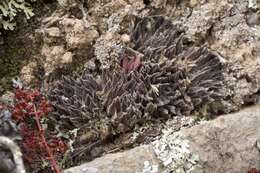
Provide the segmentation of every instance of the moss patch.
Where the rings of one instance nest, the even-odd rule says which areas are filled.
[[[11,89],[11,79],[18,75],[22,67],[28,62],[28,57],[27,59],[26,52],[27,52],[25,47],[23,47],[23,42],[22,44],[21,40],[13,40],[16,41],[11,44],[8,44],[8,43],[4,45],[0,54],[0,65],[1,63],[0,70],[0,84],[3,89],[3,90],[7,90]]]
[[[39,27],[40,23],[42,17],[47,16],[53,11],[55,10],[57,2],[52,2],[44,4],[43,2],[38,2],[33,4],[33,8],[34,10],[35,16],[29,20],[25,20],[23,16],[18,16],[17,20],[17,27],[15,31],[1,31],[3,35],[4,44],[0,45],[0,95],[3,92],[12,88],[12,84],[11,79],[19,75],[21,68],[25,65],[37,55],[39,55],[39,48],[41,44],[34,39],[29,37],[34,36],[34,32],[37,27]]]

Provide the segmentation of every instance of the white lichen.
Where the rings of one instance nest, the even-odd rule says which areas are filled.
[[[179,132],[174,132],[173,130],[169,129],[163,131],[163,134],[159,140],[153,142],[152,145],[157,157],[161,161],[163,165],[167,170],[167,172],[182,173],[200,173],[204,172],[199,162],[199,156],[192,152],[190,146],[189,147],[189,142],[185,137],[184,135]]]
[[[131,7],[132,6],[128,5],[126,7],[120,10],[116,13],[114,13],[109,17],[107,21],[108,27],[108,31],[114,33],[119,32],[121,28],[120,29],[121,24],[126,16],[129,15]]]
[[[158,173],[159,167],[158,165],[154,165],[149,162],[150,161],[145,161],[144,164],[143,170],[140,172],[135,172],[138,173]]]
[[[94,53],[96,57],[99,61],[101,64],[101,68],[106,69],[107,69],[113,65],[114,63],[118,61],[119,55],[122,50],[124,44],[123,43],[120,39],[115,36],[114,36],[110,39],[111,38],[107,38],[108,33],[107,35],[104,35],[97,39],[95,44],[94,47],[95,50]]]
[[[257,0],[248,0],[248,8],[254,9],[258,9],[258,4]]]
[[[259,151],[260,151],[260,138],[258,138],[256,142],[256,146]]]

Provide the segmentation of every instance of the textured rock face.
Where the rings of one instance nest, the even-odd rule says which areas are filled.
[[[149,146],[141,146],[128,151],[123,152],[115,154],[109,154],[101,158],[99,158],[93,161],[74,168],[69,169],[63,172],[66,173],[83,173],[84,171],[88,173],[134,173],[138,171],[142,171],[144,166],[144,162],[148,161],[151,164],[158,164],[158,161],[155,156],[152,150]]]
[[[24,83],[29,84],[30,84],[35,77],[34,75],[34,71],[37,66],[38,65],[34,62],[31,62],[29,63],[21,69],[21,79]]]
[[[88,59],[88,55],[91,54],[90,47],[95,39],[99,36],[98,32],[90,26],[87,26],[87,23],[83,20],[78,19],[74,17],[63,16],[63,13],[58,11],[58,12],[54,13],[51,17],[47,18],[42,21],[42,28],[36,31],[40,39],[44,43],[41,50],[42,62],[45,72],[45,76],[49,77],[48,76],[55,72],[55,70],[64,68],[69,65],[70,65],[74,62],[79,63],[82,59],[84,62]]]
[[[240,112],[229,115],[222,116],[213,121],[203,123],[203,124],[181,131],[187,138],[190,142],[190,146],[194,152],[199,153],[200,160],[204,169],[204,172],[220,173],[235,172],[247,172],[248,169],[254,167],[260,169],[260,154],[256,146],[256,142],[260,135],[260,106],[256,106],[254,107],[248,108]]]
[[[65,38],[67,45],[69,49],[81,48],[85,48],[83,47],[89,45],[98,37],[98,32],[95,30],[90,28],[86,28],[85,24],[83,20],[69,18],[65,18],[61,21],[60,22],[61,26],[59,27],[64,27],[65,34]]]
[[[158,173],[174,171],[177,166],[183,172],[195,172],[216,173],[239,172],[246,172],[251,168],[260,168],[260,153],[256,145],[260,132],[260,106],[254,106],[233,114],[222,116],[212,121],[201,123],[201,124],[187,129],[183,129],[178,132],[168,133],[167,140],[162,136],[159,140],[154,142],[153,145],[143,146],[138,147],[131,150],[119,153],[111,154],[106,155],[91,162],[63,171],[66,173],[80,173],[84,172],[93,173],[106,173],[110,172],[117,173],[121,172],[128,173],[144,173],[151,172]],[[164,160],[162,151],[168,151],[167,159],[170,153],[173,158]],[[198,165],[192,169],[186,169],[188,162]],[[185,161],[181,163],[181,157],[177,156],[186,156],[183,158],[189,158],[189,162]],[[170,132],[172,128],[168,127],[167,131]]]
[[[252,1],[248,0],[232,1],[227,0],[219,1],[211,0],[205,1],[189,0],[176,3],[165,0],[156,0],[151,4],[157,9],[155,14],[164,14],[170,17],[174,22],[183,26],[186,28],[186,34],[198,44],[207,43],[211,49],[215,50],[218,52],[230,62],[227,73],[226,81],[228,97],[233,101],[228,103],[223,103],[225,108],[223,111],[227,113],[233,110],[238,110],[241,105],[254,102],[254,94],[257,93],[260,88],[260,82],[259,75],[260,71],[259,58],[260,54],[259,47],[259,40],[260,36],[259,31],[259,27],[260,23],[257,16],[259,16],[259,10],[252,10]]]

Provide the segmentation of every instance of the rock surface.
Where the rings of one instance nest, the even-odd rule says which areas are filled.
[[[182,130],[182,133],[186,135],[187,139],[190,141],[190,145],[193,151],[199,154],[200,160],[204,169],[204,172],[208,173],[209,172],[225,173],[230,172],[247,172],[248,169],[254,167],[260,169],[260,153],[256,146],[256,142],[260,137],[260,106],[254,106],[233,114],[222,116],[213,121],[210,121],[191,128]]]
[[[99,34],[93,27],[87,25],[85,20],[81,20],[74,17],[68,17],[67,15],[63,15],[63,11],[58,10],[50,17],[43,19],[41,28],[36,31],[40,40],[43,42],[41,50],[41,57],[45,73],[46,78],[59,69],[64,69],[68,66],[78,66],[87,60],[89,53],[91,57],[91,47],[94,40],[98,38]]]
[[[257,140],[260,138],[260,106],[258,105],[243,110],[239,112],[222,116],[211,121],[205,122],[190,128],[183,129],[178,132],[169,133],[171,130],[169,126],[166,130],[168,132],[168,142],[165,143],[164,134],[161,138],[149,145],[142,146],[123,152],[109,154],[77,167],[71,168],[64,171],[64,173],[123,173],[157,173],[166,173],[172,171],[177,172],[181,170],[183,172],[202,172],[209,173],[246,172],[251,168],[260,168],[260,153],[256,145]],[[181,160],[183,157],[175,158],[178,156],[185,156],[180,154],[180,153],[196,155],[196,159],[190,159],[190,162],[195,161],[194,164],[203,168],[201,169],[196,168],[187,170],[187,162],[175,162],[175,159]],[[168,151],[167,158],[170,153],[176,153],[171,160],[163,160],[162,155],[158,156],[158,150],[156,150],[155,144],[158,144],[160,151]],[[178,171],[173,170],[174,167],[178,167]],[[176,137],[178,136],[182,136],[182,138]],[[179,146],[175,145],[179,142]],[[186,151],[179,150],[181,148]]]
[[[149,146],[145,145],[146,146],[141,146],[127,151],[114,154],[109,154],[100,158],[95,159],[95,160],[77,167],[71,168],[63,172],[66,173],[84,173],[82,172],[89,173],[131,173],[142,170],[144,166],[144,162],[147,161],[152,164],[158,164],[158,161],[152,150]]]

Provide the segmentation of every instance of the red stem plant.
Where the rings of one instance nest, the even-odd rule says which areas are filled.
[[[260,170],[255,169],[257,168],[252,168],[246,173],[260,173]]]
[[[51,136],[51,137],[46,138],[45,131],[41,123],[43,118],[47,116],[52,110],[52,109],[48,102],[38,91],[34,90],[21,89],[17,89],[15,93],[15,102],[13,110],[12,117],[19,125],[21,134],[23,138],[21,145],[25,161],[31,164],[41,161],[42,159],[46,159],[50,161],[52,169],[57,173],[61,173],[60,169],[55,158],[60,153],[64,153],[66,149],[66,145],[61,140],[56,137]]]

